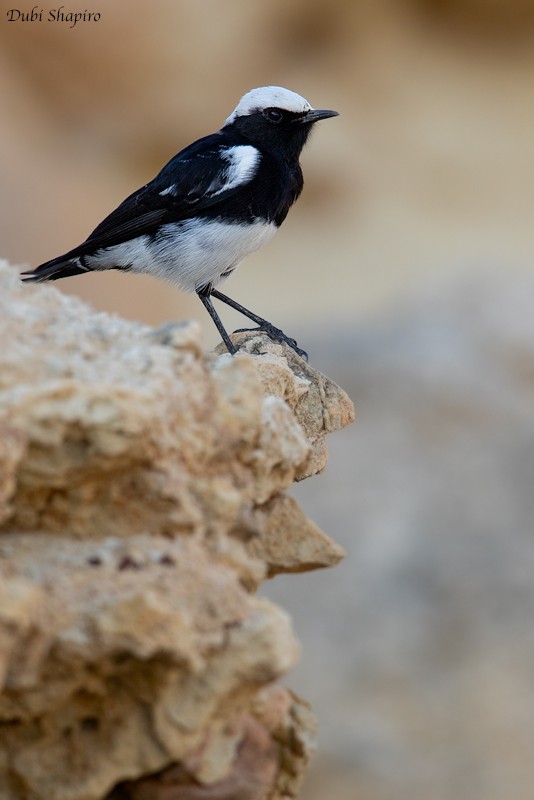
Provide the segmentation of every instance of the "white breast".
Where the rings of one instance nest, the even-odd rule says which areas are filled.
[[[162,226],[155,241],[145,235],[98,252],[86,260],[92,269],[104,269],[116,267],[130,267],[132,272],[146,273],[173,283],[185,291],[192,292],[208,284],[217,285],[235,269],[243,258],[266,244],[277,230],[276,224],[259,221],[248,224],[235,224],[197,218]]]

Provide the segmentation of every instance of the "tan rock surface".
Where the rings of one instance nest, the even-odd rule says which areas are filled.
[[[310,521],[285,490],[292,482],[322,470],[326,462],[324,435],[352,421],[353,408],[345,393],[285,348],[255,334],[239,334],[240,354],[203,355],[197,327],[189,324],[152,329],[98,313],[49,287],[23,287],[13,269],[4,264],[0,273],[0,407],[0,798],[14,800],[101,800],[108,795],[135,800],[294,798],[313,745],[313,718],[302,702],[274,684],[295,662],[299,650],[287,614],[253,591],[266,576],[333,565],[344,553]]]

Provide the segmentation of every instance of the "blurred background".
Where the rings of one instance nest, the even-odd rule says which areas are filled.
[[[347,548],[347,559],[334,571],[274,580],[265,592],[291,611],[303,648],[303,661],[289,680],[312,703],[320,719],[320,746],[302,800],[531,800],[534,782],[534,259],[534,6],[530,0],[279,0],[255,4],[244,0],[173,0],[73,3],[65,10],[101,12],[98,23],[8,23],[5,11],[14,5],[3,0],[0,21],[0,213],[1,255],[21,266],[34,266],[78,244],[126,195],[149,180],[172,155],[194,139],[218,129],[243,93],[255,86],[280,83],[306,96],[314,106],[338,109],[341,117],[319,124],[302,159],[306,183],[303,196],[270,246],[248,259],[224,290],[297,338],[314,364],[346,387],[357,405],[357,424],[331,438],[331,457],[327,472],[293,490],[308,514]],[[98,308],[154,325],[194,317],[203,324],[207,348],[218,342],[216,332],[198,300],[149,278],[108,273],[65,280],[57,288],[82,296]],[[230,330],[244,322],[225,307],[221,312]]]

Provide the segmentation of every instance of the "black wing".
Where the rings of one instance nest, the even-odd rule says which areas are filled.
[[[107,217],[100,223],[81,246],[77,249],[79,253],[87,252],[121,243],[129,239],[153,232],[162,224],[186,219],[226,201],[229,196],[238,192],[242,184],[232,186],[226,190],[230,164],[223,154],[225,147],[232,146],[219,134],[213,134],[190,145],[171,159],[152,181],[128,197]]]
[[[239,206],[243,193],[249,191],[249,184],[260,162],[260,155],[256,150],[257,158],[252,158],[253,166],[242,180],[232,178],[233,159],[225,156],[227,149],[246,145],[249,149],[249,160],[251,145],[231,137],[223,130],[197,141],[173,157],[153,180],[129,196],[109,215],[100,223],[82,244],[26,273],[24,280],[37,281],[55,279],[85,272],[88,268],[78,263],[79,258],[139,236],[152,233],[163,224],[184,220],[221,205],[221,212],[228,211],[228,204]]]

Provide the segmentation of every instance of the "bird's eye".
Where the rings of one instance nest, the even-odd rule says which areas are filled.
[[[283,119],[283,115],[282,111],[276,108],[267,108],[263,113],[265,119],[274,124],[280,123]]]

